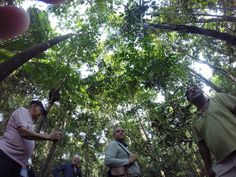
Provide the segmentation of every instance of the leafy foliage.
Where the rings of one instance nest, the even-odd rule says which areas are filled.
[[[48,132],[58,129],[64,132],[64,140],[58,144],[53,158],[48,166],[46,176],[52,176],[51,169],[57,164],[69,160],[74,153],[80,153],[82,160],[83,177],[100,177],[106,175],[106,168],[103,163],[104,149],[112,137],[112,129],[119,124],[127,130],[127,141],[130,145],[131,151],[137,153],[139,157],[139,161],[144,177],[171,176],[204,176],[205,172],[191,134],[191,116],[194,111],[185,99],[184,95],[186,86],[194,82],[208,88],[212,95],[212,84],[231,94],[236,95],[235,84],[236,71],[235,66],[235,47],[220,40],[198,35],[161,30],[145,30],[145,23],[177,25],[189,25],[222,32],[235,36],[235,22],[233,18],[232,1],[175,0],[151,1],[132,1],[112,0],[106,1],[98,0],[94,1],[68,0],[65,4],[57,6],[48,5],[44,11],[34,7],[28,9],[31,19],[31,25],[26,34],[9,41],[0,41],[0,63],[6,61],[17,53],[29,47],[52,38],[66,32],[72,32],[78,35],[64,41],[37,56],[19,68],[0,84],[0,90],[2,98],[0,102],[1,132],[3,132],[10,114],[18,105],[26,105],[33,98],[41,99],[48,105],[48,91],[53,88],[59,88],[61,95],[60,100],[53,105],[41,131]],[[47,157],[52,143],[38,142],[32,160],[38,175]],[[206,75],[204,70],[198,71],[198,64],[203,62],[211,68],[212,76]],[[52,15],[54,20],[58,19],[56,27],[52,27]],[[20,6],[25,0],[15,1]],[[195,74],[202,74],[202,78]]]

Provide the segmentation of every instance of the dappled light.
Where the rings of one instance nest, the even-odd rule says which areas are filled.
[[[236,96],[236,5],[234,1],[224,0],[220,1],[190,0],[186,1],[174,0],[149,1],[139,0],[117,0],[113,1],[99,0],[0,0],[0,127],[1,137],[5,130],[10,116],[14,110],[20,107],[26,107],[31,100],[41,100],[47,111],[35,123],[35,131],[43,133],[58,131],[63,132],[63,139],[59,141],[36,141],[36,145],[32,155],[32,163],[36,177],[53,177],[52,169],[60,164],[69,161],[74,154],[79,154],[83,177],[106,177],[108,169],[104,164],[105,150],[108,144],[113,138],[113,129],[117,126],[123,127],[126,131],[127,136],[125,140],[129,147],[130,151],[137,155],[142,177],[206,177],[207,173],[192,134],[192,118],[197,109],[187,101],[185,96],[186,88],[190,85],[195,84],[201,87],[205,95],[210,97],[220,92]]]

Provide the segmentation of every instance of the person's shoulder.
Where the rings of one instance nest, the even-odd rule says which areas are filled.
[[[119,145],[117,141],[113,140],[111,140],[106,147],[106,153],[108,151],[112,151],[112,152],[116,151]]]
[[[114,140],[112,140],[108,143],[111,144],[118,144],[118,142]]]
[[[17,109],[20,109],[26,111],[28,111],[28,109],[22,106]]]
[[[222,100],[223,98],[223,100],[227,98],[228,96],[228,94],[224,93],[216,93],[215,95],[210,98],[210,101],[212,98],[212,100],[216,99],[214,100],[220,100],[218,99]]]
[[[20,107],[19,107],[15,110],[18,111],[26,111],[28,110],[24,107],[22,106]]]
[[[220,97],[228,95],[225,93],[217,93],[212,97]]]
[[[13,114],[16,113],[20,113],[27,112],[29,110],[24,107],[18,107],[18,108],[14,110]]]
[[[72,162],[69,161],[67,162],[62,163],[65,165],[72,165]]]
[[[118,142],[114,140],[111,140],[108,145],[109,147],[113,147],[118,145]]]
[[[63,167],[67,166],[71,166],[73,164],[70,162],[65,162],[58,165],[61,166],[65,166]]]

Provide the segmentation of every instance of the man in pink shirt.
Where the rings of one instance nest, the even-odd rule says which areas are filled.
[[[28,108],[21,107],[15,110],[12,114],[8,122],[6,129],[0,142],[0,177],[20,177],[20,172],[21,168],[26,166],[27,163],[33,152],[35,145],[35,140],[43,140],[58,141],[62,139],[62,132],[54,132],[50,134],[46,134],[38,133],[34,131],[33,122],[39,120],[40,116],[46,114],[46,110],[41,102],[37,100],[33,100],[30,104]]]

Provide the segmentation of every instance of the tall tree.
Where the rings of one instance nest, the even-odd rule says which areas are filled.
[[[1,63],[0,64],[0,81],[2,81],[8,76],[15,70],[22,65],[34,57],[35,57],[42,52],[45,51],[51,47],[75,35],[73,34],[65,34],[67,35],[60,36],[50,40],[49,41],[38,44],[27,49],[18,54],[17,54],[12,57]]]

